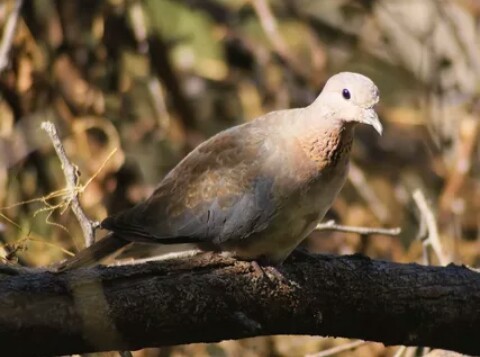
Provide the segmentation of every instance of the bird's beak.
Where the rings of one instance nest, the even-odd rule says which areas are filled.
[[[383,129],[383,127],[379,119],[377,114],[373,108],[367,108],[369,109],[365,109],[363,121],[361,121],[365,124],[371,125],[379,134],[380,135],[382,135]]]

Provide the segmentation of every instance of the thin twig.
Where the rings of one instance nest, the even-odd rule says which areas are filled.
[[[64,148],[58,135],[55,125],[51,121],[46,121],[41,123],[41,128],[46,131],[50,138],[61,163],[66,182],[68,194],[68,200],[71,204],[71,207],[82,229],[85,241],[87,247],[94,243],[95,238],[94,235],[96,224],[89,220],[82,208],[79,201],[79,190],[77,189],[79,181],[79,175],[78,168],[69,161]]]
[[[365,344],[370,343],[369,341],[358,340],[352,342],[343,344],[314,354],[307,354],[306,357],[325,357],[332,356],[339,353],[355,349],[356,348]]]
[[[426,242],[431,246],[441,265],[446,265],[449,261],[448,257],[444,254],[442,248],[439,237],[438,229],[434,214],[429,206],[423,193],[421,190],[417,189],[413,194],[413,198],[417,206],[418,207],[427,227],[428,235],[426,238]]]
[[[0,45],[0,73],[4,71],[7,67],[9,63],[9,56],[19,16],[21,8],[23,4],[23,0],[16,0],[14,8],[9,17],[5,25],[3,33],[2,41]]]
[[[356,233],[362,235],[366,235],[379,234],[383,235],[396,236],[401,233],[401,227],[391,228],[374,228],[366,227],[348,226],[340,225],[336,224],[334,220],[331,220],[324,223],[318,224],[315,230],[326,231],[332,230],[339,231],[347,233]]]

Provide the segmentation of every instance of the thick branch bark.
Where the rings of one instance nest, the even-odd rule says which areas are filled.
[[[298,334],[342,336],[383,342],[387,344],[423,345],[480,355],[479,327],[480,323],[480,274],[461,266],[434,267],[376,261],[356,255],[340,257],[325,256],[307,257],[296,256],[280,268],[282,280],[267,267],[264,274],[258,272],[250,264],[217,257],[151,263],[107,268],[103,267],[58,273],[33,269],[27,270],[0,266],[0,345],[3,353],[20,356],[63,354],[109,350],[123,350],[197,342],[208,342],[272,334]]]

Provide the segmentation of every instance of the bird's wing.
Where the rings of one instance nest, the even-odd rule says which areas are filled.
[[[245,124],[220,133],[199,146],[193,151],[169,173],[149,199],[133,208],[117,215],[107,218],[101,225],[123,236],[127,239],[149,241],[156,240],[160,243],[210,242],[216,244],[231,240],[243,239],[254,233],[265,229],[279,205],[273,191],[275,178],[263,164],[268,160],[264,155],[269,155],[266,146],[271,144],[271,131],[266,130],[262,125]]]

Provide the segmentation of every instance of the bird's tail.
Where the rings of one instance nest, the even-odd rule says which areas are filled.
[[[57,266],[57,271],[62,271],[91,266],[95,264],[119,250],[131,242],[120,237],[112,232],[102,239],[96,242],[92,245],[76,254],[76,255]]]

